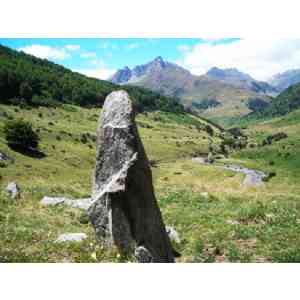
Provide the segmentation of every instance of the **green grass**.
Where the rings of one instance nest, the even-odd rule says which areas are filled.
[[[158,166],[152,169],[156,194],[166,224],[175,227],[183,242],[174,246],[182,255],[177,262],[300,262],[300,177],[299,172],[300,132],[296,115],[250,126],[246,129],[250,142],[259,144],[267,135],[282,131],[288,133],[288,138],[264,147],[249,148],[235,153],[223,161],[243,165],[268,172],[276,172],[276,176],[272,178],[261,187],[245,187],[241,185],[244,175],[209,165],[196,164],[191,158],[194,153],[207,153],[210,137],[216,145],[221,141],[218,129],[214,127],[215,135],[211,138],[204,129],[207,123],[189,115],[177,115],[169,113],[154,112],[136,117],[149,159],[158,161]],[[0,170],[0,262],[59,262],[63,261],[82,262],[115,262],[132,261],[132,258],[121,257],[115,249],[108,251],[95,242],[94,232],[90,224],[81,224],[82,212],[78,210],[61,206],[55,207],[42,207],[39,202],[44,195],[75,197],[84,197],[90,194],[92,173],[95,161],[95,133],[99,112],[95,109],[84,109],[72,106],[56,109],[43,108],[27,110],[22,110],[16,107],[0,105],[0,151],[4,151],[14,159],[14,163],[5,163]],[[40,159],[29,157],[13,151],[6,146],[2,130],[3,122],[8,118],[2,116],[3,112],[15,119],[21,117],[32,122],[35,129],[39,128],[41,137],[41,150],[46,154],[45,158]],[[54,242],[58,235],[66,232],[85,232],[89,238],[82,243],[58,244]],[[9,181],[17,181],[23,190],[21,200],[15,203],[7,198],[3,190]],[[86,144],[80,140],[83,134],[88,134]]]

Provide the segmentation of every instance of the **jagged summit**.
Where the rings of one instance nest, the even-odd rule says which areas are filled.
[[[111,82],[118,84],[130,83],[139,80],[139,78],[143,76],[147,73],[159,72],[160,70],[165,68],[169,63],[163,60],[164,59],[160,55],[153,59],[153,60],[146,64],[135,66],[135,67],[131,69],[127,66],[117,71],[110,79]]]

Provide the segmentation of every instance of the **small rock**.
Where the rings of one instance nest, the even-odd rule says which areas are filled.
[[[139,263],[151,263],[153,259],[153,258],[149,251],[144,247],[142,246],[140,246],[135,249],[135,254],[134,252],[135,257]]]
[[[46,206],[57,205],[65,202],[68,199],[61,197],[52,197],[44,196],[42,200],[41,199],[41,204]]]
[[[0,151],[0,161],[6,161],[11,160],[11,158],[3,152]]]
[[[173,241],[179,244],[181,241],[178,233],[174,228],[170,226],[166,226],[166,231],[171,241]]]
[[[64,263],[72,263],[72,261],[68,260],[70,259],[64,258],[59,262]]]
[[[12,182],[7,185],[6,190],[9,195],[11,199],[16,199],[20,197],[20,189],[18,185],[14,182]]]
[[[202,192],[199,194],[203,197],[207,199],[208,197],[209,199],[209,193],[207,192]]]
[[[198,163],[205,164],[206,163],[206,159],[203,157],[196,157],[192,158],[192,161]]]
[[[63,234],[59,235],[59,236],[55,241],[56,243],[65,242],[80,242],[87,238],[87,235],[84,233],[66,233],[68,234]]]
[[[230,225],[239,225],[240,223],[238,221],[232,220],[227,220],[226,223]]]

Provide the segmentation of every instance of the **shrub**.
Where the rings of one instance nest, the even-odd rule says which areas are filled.
[[[82,134],[80,140],[83,144],[86,144],[88,141],[87,135],[86,134]]]
[[[22,150],[35,150],[38,148],[39,138],[38,134],[33,130],[32,125],[32,124],[26,121],[22,120],[12,120],[14,121],[9,121],[5,123],[4,130],[5,137],[7,141],[8,145],[14,148]]]

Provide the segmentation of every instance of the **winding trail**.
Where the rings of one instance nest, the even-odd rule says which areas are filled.
[[[198,157],[191,159],[195,162],[203,164],[210,165],[220,168],[230,170],[236,172],[245,174],[245,177],[242,183],[242,185],[247,186],[259,186],[263,184],[263,179],[268,176],[264,172],[235,165],[228,164],[222,165],[217,165],[212,163],[208,163],[204,157]]]

